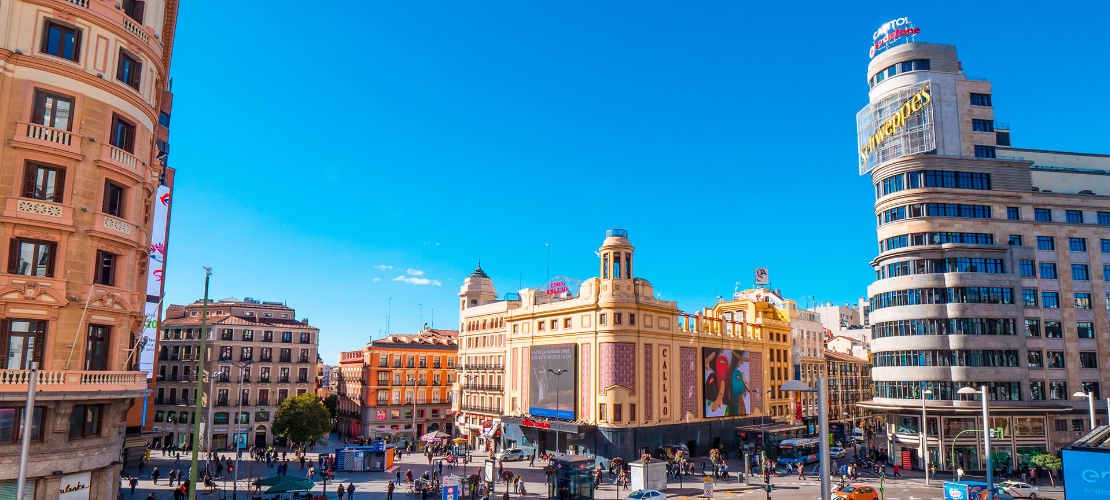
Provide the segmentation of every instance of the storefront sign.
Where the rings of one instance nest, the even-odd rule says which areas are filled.
[[[90,494],[91,472],[84,472],[66,475],[62,476],[59,485],[59,500],[89,500]]]
[[[860,175],[866,175],[878,165],[904,156],[926,152],[936,149],[933,116],[933,89],[930,80],[895,90],[867,106],[857,114],[857,135],[860,163]]]
[[[526,427],[530,427],[542,429],[548,429],[552,426],[550,423],[526,419],[521,422],[522,426]]]
[[[883,24],[873,35],[873,40],[869,54],[872,58],[879,53],[888,48],[906,42],[913,42],[912,38],[920,33],[920,29],[915,27],[906,17],[902,17]]]

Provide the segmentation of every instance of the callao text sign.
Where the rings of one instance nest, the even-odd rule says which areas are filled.
[[[913,37],[920,33],[920,29],[915,27],[911,21],[906,17],[902,17],[887,22],[883,24],[874,32],[872,43],[870,47],[869,54],[872,58],[886,49],[896,45],[913,41]]]

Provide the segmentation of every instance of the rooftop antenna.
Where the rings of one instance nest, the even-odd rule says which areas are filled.
[[[393,298],[391,295],[388,299],[387,310],[387,322],[386,335],[388,336],[391,332],[390,328],[391,322],[391,302]]]
[[[547,281],[550,281],[550,247],[549,243],[545,243],[546,250],[547,256]]]
[[[431,310],[431,318],[430,323],[432,328],[434,329],[434,307],[432,307]]]
[[[424,325],[423,318],[423,307],[422,303],[418,303],[418,305],[420,309],[420,322],[418,322],[422,325]]]

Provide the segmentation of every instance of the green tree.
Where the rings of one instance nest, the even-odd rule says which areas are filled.
[[[324,405],[315,394],[307,393],[298,396],[288,398],[281,403],[276,413],[273,428],[274,435],[282,436],[295,443],[315,441],[327,435],[332,428],[331,419]]]
[[[324,406],[327,410],[330,416],[334,419],[337,415],[337,411],[338,395],[334,394],[329,394],[323,401]]]
[[[1038,454],[1031,457],[1031,461],[1035,464],[1045,468],[1049,470],[1049,476],[1051,484],[1055,487],[1054,474],[1062,468],[1062,461],[1054,455],[1048,454]]]

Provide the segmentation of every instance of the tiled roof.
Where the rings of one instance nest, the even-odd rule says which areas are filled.
[[[839,361],[857,363],[870,363],[867,359],[860,358],[851,355],[830,350],[825,350],[824,353],[826,359],[831,359],[835,361]]]
[[[430,348],[457,348],[458,330],[427,329],[415,334],[392,334],[382,339],[371,341],[370,345],[376,347],[403,347],[419,348],[423,347]]]
[[[255,318],[251,319],[228,315],[216,316],[209,313],[208,326],[247,326],[302,329],[319,330],[317,328],[293,319],[281,318]],[[161,323],[161,327],[176,327],[201,326],[201,319],[199,315],[194,317],[164,319]]]

